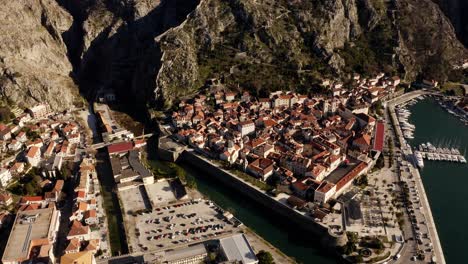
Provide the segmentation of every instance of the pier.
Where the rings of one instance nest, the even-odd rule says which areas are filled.
[[[464,156],[465,155],[460,154],[459,150],[455,148],[445,148],[437,147],[437,148],[429,142],[425,144],[421,144],[418,149],[423,159],[438,161],[447,161],[465,163],[467,162]]]
[[[413,161],[412,157],[414,156],[413,151],[405,139],[395,111],[396,106],[407,102],[422,95],[427,95],[432,93],[430,92],[422,90],[416,90],[418,91],[411,92],[390,100],[386,103],[396,136],[396,138],[400,146],[404,158],[406,158],[410,174],[415,181],[414,185],[420,196],[421,211],[424,219],[422,219],[427,227],[429,237],[433,246],[433,252],[432,261],[438,263],[446,263],[441,244],[434,221],[434,219],[419,171]],[[411,182],[408,178],[401,175],[401,180],[407,182],[410,186]],[[415,243],[416,248],[419,249],[419,245]]]

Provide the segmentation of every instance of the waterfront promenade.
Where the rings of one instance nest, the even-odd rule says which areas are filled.
[[[427,228],[428,232],[428,237],[432,244],[434,250],[433,254],[437,263],[446,263],[443,253],[440,241],[435,224],[429,202],[427,198],[420,174],[414,163],[413,154],[411,147],[406,142],[403,136],[395,111],[395,106],[406,102],[422,95],[431,94],[429,91],[417,90],[393,99],[387,102],[387,106],[389,111],[391,120],[394,125],[395,134],[399,143],[402,153],[402,157],[406,159],[409,170],[409,174],[411,175],[420,198],[421,204],[421,210],[424,221],[422,221]],[[401,258],[401,261],[396,261],[399,263],[406,263],[408,259]],[[413,182],[408,179],[404,179],[402,174],[402,179],[408,182]]]

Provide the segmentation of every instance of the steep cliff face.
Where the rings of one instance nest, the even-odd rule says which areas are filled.
[[[92,83],[88,89],[94,89],[98,86],[106,86],[114,88],[125,98],[138,101],[143,103],[153,98],[154,82],[159,61],[159,56],[154,60],[148,60],[148,54],[158,54],[158,50],[153,39],[168,29],[181,23],[189,12],[195,8],[197,1],[167,0],[158,1],[140,0],[115,1],[97,0],[85,8],[82,24],[83,32],[83,46],[79,53],[80,58],[79,77],[82,83]],[[143,70],[148,77],[144,79],[134,78]]]
[[[81,93],[92,96],[99,87],[106,86],[115,88],[121,97],[144,104],[160,102],[153,106],[168,108],[175,99],[194,94],[208,81],[220,82],[230,86],[248,88],[259,95],[268,90],[285,89],[308,91],[323,78],[348,76],[351,72],[370,74],[382,71],[392,74],[401,74],[409,81],[419,78],[447,79],[454,65],[459,65],[466,56],[466,49],[456,37],[463,38],[466,28],[465,17],[459,13],[467,7],[463,0],[414,0],[396,1],[374,0],[204,0],[82,0],[40,0],[36,1],[8,1],[0,7],[2,42],[0,46],[0,84],[2,95],[27,105],[40,101],[48,101],[54,107],[69,107],[77,91],[69,75],[79,82]]]
[[[400,58],[405,67],[406,79],[415,79],[419,73],[438,80],[447,80],[450,68],[461,64],[463,58],[467,58],[467,51],[457,38],[452,25],[445,15],[440,10],[437,5],[430,1],[424,0],[409,0],[405,1],[398,1],[399,18],[399,33],[400,39],[399,44]]]
[[[317,78],[317,73],[330,74],[334,71],[339,71],[344,62],[334,51],[361,33],[356,5],[353,0],[335,1],[300,1],[246,0],[234,1],[202,0],[200,4],[182,25],[169,31],[157,39],[163,53],[162,65],[156,78],[156,92],[167,101],[193,92],[208,78],[216,78],[233,84],[248,85],[260,90],[267,88],[278,89],[291,87],[294,83],[298,86],[303,86]],[[325,67],[322,62],[330,62]]]
[[[438,4],[452,23],[458,36],[458,37],[465,46],[468,47],[468,1],[464,0],[432,0]]]
[[[15,102],[28,106],[32,105],[38,102],[48,102],[54,109],[64,109],[72,105],[78,90],[69,76],[71,68],[67,55],[67,50],[62,39],[62,34],[68,30],[72,23],[72,17],[62,9],[52,0],[40,0],[36,1],[3,1],[0,10],[0,34],[1,38],[0,51],[0,89],[1,95]]]
[[[354,71],[370,74],[381,70],[393,74],[399,72],[410,81],[418,77],[447,79],[448,72],[466,56],[466,50],[456,37],[452,25],[437,6],[429,0],[386,1],[380,0],[331,0],[311,1],[233,0],[202,0],[200,4],[182,25],[167,32],[156,40],[162,51],[162,65],[157,75],[155,93],[166,101],[195,92],[207,78],[215,78],[233,86],[237,84],[259,91],[263,89],[299,89],[307,87],[318,79],[333,75],[337,76]]]

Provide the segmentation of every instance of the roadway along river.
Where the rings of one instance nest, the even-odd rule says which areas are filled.
[[[468,227],[465,225],[468,218],[468,194],[467,190],[468,182],[468,165],[464,164],[440,161],[430,161],[424,160],[425,166],[421,173],[422,178],[430,204],[447,263],[466,263],[466,253],[468,242]],[[432,99],[426,99],[408,108],[412,114],[409,121],[416,126],[415,138],[409,142],[414,147],[421,143],[428,142],[435,144],[456,144],[463,154],[468,148],[468,128],[464,124],[441,107]]]
[[[225,186],[217,181],[210,179],[195,169],[186,166],[182,166],[188,174],[194,176],[197,183],[198,190],[223,208],[233,212],[242,222],[280,250],[300,263],[309,264],[314,264],[318,263],[322,264],[333,263],[337,263],[331,256],[323,254],[321,249],[317,243],[321,239],[304,235],[292,224],[283,219],[280,219],[273,213],[249,199],[242,196],[239,192]]]

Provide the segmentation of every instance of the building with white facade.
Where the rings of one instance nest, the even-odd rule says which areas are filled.
[[[9,170],[7,169],[0,169],[0,185],[3,187],[7,186],[10,181],[11,181],[12,177],[12,176]]]

